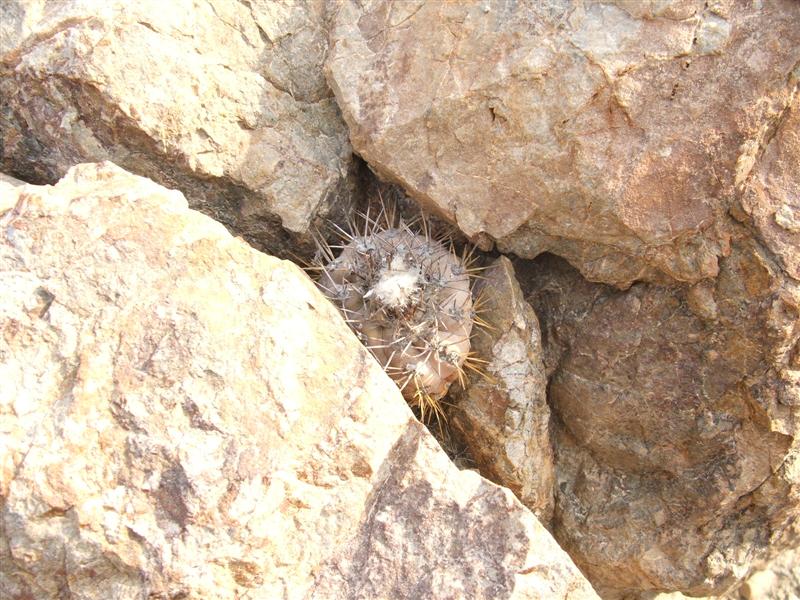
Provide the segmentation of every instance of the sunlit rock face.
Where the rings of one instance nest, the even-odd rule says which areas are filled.
[[[159,597],[212,598],[543,598],[596,599],[592,588],[536,518],[508,491],[469,471],[459,472],[407,406],[398,389],[351,332],[340,315],[298,266],[255,251],[211,219],[188,208],[183,195],[106,163],[76,166],[55,187],[0,183],[0,541],[0,588],[3,598],[56,599],[68,594],[87,599]]]
[[[53,183],[78,162],[108,160],[184,193],[191,204],[261,248],[284,256],[312,243],[308,230],[318,214],[327,219],[348,208],[354,189],[354,171],[347,130],[322,73],[322,63],[328,47],[324,0],[311,0],[293,5],[271,2],[167,1],[82,0],[78,1],[10,0],[3,3],[0,25],[0,168],[36,183]]]
[[[499,249],[530,258],[548,250],[566,258],[591,280],[626,286],[636,279],[693,282],[718,275],[720,258],[729,252],[731,205],[785,115],[794,94],[800,50],[800,6],[791,0],[763,3],[686,1],[654,2],[424,2],[370,2],[343,1],[335,14],[326,69],[356,149],[381,175],[399,183],[416,199],[453,221],[470,237],[496,240]]]

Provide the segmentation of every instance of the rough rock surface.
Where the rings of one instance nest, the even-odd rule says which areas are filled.
[[[314,216],[346,208],[350,198],[352,162],[346,127],[323,77],[322,65],[328,46],[323,0],[296,3],[256,0],[249,2],[175,0],[171,1],[77,0],[59,3],[42,0],[3,0],[0,24],[0,167],[30,182],[53,183],[74,163],[107,159],[183,192],[200,209],[263,248],[282,253],[290,243],[302,242]]]
[[[22,185],[25,183],[13,177],[0,173],[0,191],[8,191],[12,188]]]
[[[771,133],[770,141],[751,170],[733,211],[734,216],[752,227],[757,238],[764,245],[765,249],[790,277],[800,280],[800,94],[782,115],[780,123]]]
[[[458,224],[468,236],[495,238],[500,249],[530,258],[548,250],[566,258],[592,280],[626,286],[636,279],[694,282],[719,274],[718,259],[729,252],[730,220],[727,214],[735,195],[785,120],[800,74],[800,6],[796,1],[697,0],[577,2],[562,0],[518,2],[390,2],[386,0],[345,0],[337,5],[327,63],[328,77],[349,127],[353,146],[380,174],[403,185],[414,197]],[[792,232],[792,218],[782,213],[778,226]],[[773,243],[787,243],[782,232]]]
[[[475,291],[480,303],[480,316],[488,324],[473,335],[473,350],[483,360],[489,361],[482,368],[489,377],[472,372],[466,389],[454,393],[454,406],[450,412],[450,424],[459,434],[484,476],[511,489],[545,524],[549,524],[553,513],[554,460],[550,436],[550,412],[546,397],[547,381],[542,360],[541,334],[537,318],[529,304],[525,301],[510,260],[501,256],[484,270]]]
[[[540,261],[524,278],[534,286],[531,301],[542,323],[552,373],[548,394],[556,419],[556,537],[605,595],[649,589],[700,594],[722,593],[742,579],[756,562],[792,542],[792,537],[781,535],[800,513],[798,493],[798,376],[797,357],[799,288],[758,245],[746,236],[733,241],[731,255],[721,261],[719,278],[684,290],[641,283],[624,292],[584,281],[576,271],[552,258]]]
[[[556,536],[599,590],[611,597],[653,591],[720,594],[734,586],[762,559],[795,542],[786,529],[800,514],[798,415],[800,408],[800,258],[800,95],[800,3],[684,0],[660,2],[493,2],[467,3],[350,1],[341,2],[333,20],[327,75],[350,129],[353,146],[373,168],[482,243],[495,240],[500,250],[531,258],[548,251],[567,259],[580,273],[550,256],[519,272],[542,325],[550,404],[555,418]],[[514,437],[498,428],[498,448]]]
[[[657,594],[653,595],[645,594],[641,595],[638,600],[783,600],[797,600],[800,596],[800,557],[797,550],[790,550],[781,554],[767,566],[751,574],[743,584],[722,596],[711,596],[707,597],[687,596],[678,592]]]
[[[23,186],[0,191],[0,464],[0,588],[4,599],[44,598],[596,598],[595,593],[538,521],[510,493],[470,472],[458,472],[415,419],[395,387],[308,278],[296,266],[259,253],[229,235],[221,225],[187,208],[183,196],[106,163],[76,166],[54,187]]]
[[[741,600],[759,600],[763,599],[776,600],[797,600],[800,596],[800,550],[794,549],[784,553],[773,561],[764,569],[752,574],[736,593],[730,595],[730,599]]]

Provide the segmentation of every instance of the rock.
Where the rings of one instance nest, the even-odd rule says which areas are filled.
[[[597,598],[587,582],[532,514],[511,493],[469,472],[459,472],[415,419],[397,389],[307,277],[296,266],[255,251],[211,219],[188,209],[183,195],[104,163],[76,166],[54,187],[21,186],[2,190],[0,245],[0,482],[0,587],[4,598],[344,598]]]
[[[532,309],[524,299],[511,263],[506,257],[500,257],[482,272],[476,291],[480,304],[480,316],[489,325],[473,335],[473,349],[477,356],[488,362],[484,368],[488,377],[475,373],[470,374],[467,388],[455,393],[455,405],[450,412],[450,423],[463,440],[484,476],[511,489],[524,504],[545,524],[549,524],[553,513],[553,452],[550,439],[550,412],[546,397],[547,382],[543,365],[539,323]]]
[[[0,28],[0,168],[33,183],[52,183],[78,162],[109,160],[185,193],[194,207],[210,215],[256,245],[277,252],[298,251],[297,244],[310,240],[307,229],[318,214],[325,218],[347,208],[352,192],[353,166],[346,128],[321,70],[327,47],[324,0],[298,3],[208,1],[146,2],[91,0],[52,3],[41,0],[5,0]]]
[[[8,191],[12,188],[17,187],[25,183],[13,177],[0,173],[0,190]]]
[[[800,514],[797,426],[800,397],[799,185],[800,4],[783,0],[767,3],[679,0],[668,2],[431,3],[346,0],[333,17],[326,74],[348,124],[354,149],[382,176],[405,187],[420,203],[453,222],[477,243],[494,240],[499,250],[530,259],[548,251],[567,259],[580,273],[551,257],[541,258],[519,276],[542,324],[545,372],[550,376],[548,399],[554,415],[556,536],[601,593],[610,598],[673,591],[692,595],[719,594],[737,585],[758,562],[795,543],[782,533]],[[501,448],[518,434],[497,426],[492,448]],[[535,481],[507,472],[497,480],[516,487]],[[498,411],[493,423],[502,423],[503,403],[485,403],[482,412]]]
[[[800,595],[800,558],[798,549],[794,549],[785,552],[773,561],[765,568],[750,575],[746,581],[736,593],[730,595],[730,599],[741,600],[759,600],[763,599],[778,600],[796,600]]]
[[[744,186],[744,193],[740,196],[738,217],[754,226],[757,235],[767,249],[792,278],[800,279],[800,179],[798,168],[800,161],[800,96],[781,115],[774,127],[768,134],[760,160],[752,169]],[[800,78],[800,66],[796,75]]]
[[[404,186],[419,201],[457,224],[469,237],[495,239],[500,250],[531,258],[547,250],[566,258],[589,279],[626,287],[636,280],[695,283],[716,276],[735,230],[727,212],[779,129],[792,136],[788,113],[800,72],[800,4],[791,0],[750,3],[730,1],[677,0],[662,2],[403,2],[347,0],[337,4],[326,68],[356,151],[381,175]],[[777,243],[788,243],[795,221],[781,212],[773,228]],[[791,153],[778,159],[791,166]]]
[[[797,349],[800,288],[743,228],[732,242],[730,255],[721,261],[719,278],[688,289],[638,283],[625,292],[586,282],[574,270],[544,261],[521,275],[531,287],[530,299],[542,324],[552,371],[548,399],[556,417],[556,537],[605,598],[645,591],[679,591],[693,596],[719,594],[737,584],[757,562],[796,542],[781,534],[800,513],[798,455]]]

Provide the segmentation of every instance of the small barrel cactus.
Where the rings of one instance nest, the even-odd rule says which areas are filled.
[[[340,232],[343,237],[342,246],[329,246],[321,241],[318,256],[318,284],[327,296],[338,306],[349,325],[397,384],[410,405],[418,407],[423,421],[426,414],[433,413],[438,417],[443,416],[439,402],[454,381],[464,382],[464,367],[474,368],[477,361],[470,353],[470,338],[475,317],[471,288],[471,270],[465,260],[455,254],[451,245],[431,236],[427,221],[420,219],[421,231],[417,232],[401,221],[395,226],[384,210],[382,218],[372,222],[366,214],[364,232],[352,233]],[[342,250],[334,257],[335,249]]]

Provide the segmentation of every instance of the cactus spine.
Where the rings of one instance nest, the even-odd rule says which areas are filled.
[[[471,257],[458,257],[447,238],[433,236],[428,221],[422,216],[408,224],[398,218],[382,204],[381,213],[374,219],[362,214],[363,227],[350,227],[350,233],[334,226],[343,240],[341,245],[332,246],[319,237],[317,257],[318,285],[337,306],[352,329],[396,383],[411,406],[418,408],[423,422],[431,413],[441,420],[444,416],[440,402],[454,381],[464,382],[464,368],[478,369],[476,363],[481,362],[470,354],[470,342],[475,316],[471,287]]]

